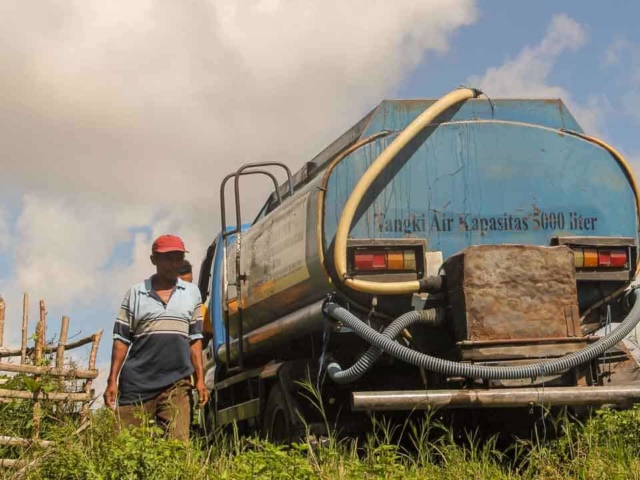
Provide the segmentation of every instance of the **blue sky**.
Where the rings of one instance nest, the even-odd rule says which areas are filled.
[[[502,65],[507,59],[516,57],[526,46],[536,46],[544,36],[554,15],[565,14],[580,24],[586,32],[585,44],[574,51],[565,51],[555,62],[548,78],[548,84],[560,86],[569,91],[577,102],[586,103],[590,97],[600,97],[606,104],[600,117],[602,134],[628,155],[640,155],[636,132],[640,124],[640,102],[625,105],[625,97],[639,91],[640,79],[638,72],[640,58],[637,43],[640,39],[635,20],[640,12],[640,5],[634,2],[622,2],[614,4],[614,8],[605,8],[603,3],[573,1],[561,2],[542,1],[538,2],[480,2],[478,19],[475,23],[458,31],[451,43],[451,50],[443,56],[434,55],[407,78],[397,92],[400,97],[411,97],[445,91],[455,83],[465,83],[471,75],[479,75],[488,68]]]
[[[126,9],[94,0],[71,5],[44,0],[36,9],[19,0],[0,5],[0,61],[8,73],[0,82],[0,141],[5,153],[0,189],[0,291],[9,305],[8,343],[18,342],[21,292],[30,291],[33,312],[40,297],[48,303],[52,337],[62,314],[72,317],[72,333],[107,330],[99,357],[103,370],[110,356],[110,330],[119,299],[129,285],[151,273],[147,252],[154,235],[171,232],[184,236],[196,264],[218,228],[217,191],[220,177],[244,162],[268,158],[284,159],[295,170],[385,97],[437,97],[462,84],[479,83],[490,96],[562,96],[588,133],[598,133],[626,154],[634,165],[640,165],[640,63],[637,27],[640,5],[630,2],[607,8],[600,2],[474,2],[470,0],[406,0],[402,6],[391,2],[329,1],[306,5],[271,0],[202,2],[202,10],[180,3],[168,7],[155,2],[132,2]],[[267,191],[249,187],[248,208],[257,211]]]

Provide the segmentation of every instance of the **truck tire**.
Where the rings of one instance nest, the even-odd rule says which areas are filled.
[[[294,429],[292,423],[290,410],[281,386],[277,383],[271,388],[263,416],[262,429],[263,436],[274,443],[291,443]]]

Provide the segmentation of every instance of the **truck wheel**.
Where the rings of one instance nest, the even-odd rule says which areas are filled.
[[[291,442],[293,429],[290,412],[284,394],[280,385],[276,383],[270,391],[263,417],[262,433],[267,439],[275,443],[287,443]]]

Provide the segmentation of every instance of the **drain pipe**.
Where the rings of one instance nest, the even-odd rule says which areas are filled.
[[[371,346],[354,365],[344,371],[337,362],[331,362],[327,367],[327,371],[331,379],[338,384],[345,384],[353,382],[359,379],[372,368],[375,362],[379,359],[383,352],[375,346]],[[389,324],[387,328],[383,331],[382,335],[393,340],[405,329],[414,324],[418,323],[433,327],[437,327],[443,325],[444,315],[443,309],[430,309],[428,310],[419,310],[409,312],[399,317]]]
[[[343,323],[350,328],[359,336],[377,348],[398,359],[416,366],[445,375],[469,378],[479,378],[491,380],[506,380],[541,377],[545,375],[559,373],[596,359],[621,341],[640,323],[640,303],[637,289],[633,293],[634,304],[629,314],[617,328],[603,338],[581,350],[556,359],[520,366],[490,366],[456,362],[435,357],[410,349],[377,332],[341,306],[334,303],[328,303],[325,307],[325,314]]]

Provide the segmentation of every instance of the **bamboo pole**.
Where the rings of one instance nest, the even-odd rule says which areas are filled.
[[[42,332],[41,347],[43,350],[43,354],[44,352],[44,347],[47,341],[47,326],[46,317],[47,313],[44,300],[40,300],[40,317],[42,324]]]
[[[42,459],[46,457],[46,455],[50,452],[45,452],[42,456],[35,459],[28,463],[24,462],[21,469],[17,471],[17,472],[14,476],[14,480],[21,480],[25,477],[26,473],[28,470],[33,468],[39,462],[37,461],[42,461]]]
[[[60,334],[56,352],[56,366],[58,369],[62,369],[64,365],[64,354],[67,342],[68,334],[69,323],[69,319],[67,316],[63,316],[62,318]]]
[[[4,300],[1,295],[0,298],[0,349],[4,348],[3,347],[4,341],[4,335],[5,313],[5,304]]]
[[[68,342],[65,346],[65,351],[67,351],[84,346],[93,342],[95,337],[98,334],[92,334],[92,335],[85,337],[79,339],[72,342]],[[0,358],[6,357],[21,356],[21,349],[5,349],[0,351]],[[46,353],[51,353],[57,350],[57,346],[49,345],[45,345],[43,352]],[[32,353],[31,349],[27,348],[27,354]]]
[[[63,316],[62,318],[60,334],[56,351],[56,369],[61,370],[64,366],[64,354],[68,336],[69,320],[68,316]],[[59,381],[60,387],[63,391],[64,387],[65,378],[61,377]]]
[[[39,367],[42,363],[42,359],[46,334],[46,310],[44,300],[40,300],[39,305],[40,314],[38,323],[36,327],[36,332],[34,358],[34,364]],[[32,435],[35,440],[39,439],[42,413],[42,407],[40,402],[36,399],[33,406],[33,433]],[[36,381],[40,381],[40,375],[35,375],[34,378]]]
[[[7,398],[31,400],[39,400],[39,399],[58,402],[80,402],[91,401],[92,397],[82,392],[75,393],[67,392],[54,392],[46,393],[39,391],[34,392],[14,390],[0,389],[0,398]]]
[[[98,370],[86,370],[70,368],[57,369],[56,367],[12,364],[6,363],[0,363],[0,371],[16,373],[23,373],[35,375],[46,375],[60,377],[67,377],[81,379],[96,379],[98,375]]]
[[[23,300],[23,307],[22,330],[21,357],[21,364],[24,364],[26,361],[27,339],[28,322],[29,308],[29,297],[28,293],[24,293]]]
[[[8,468],[15,468],[23,466],[25,462],[21,460],[7,459],[0,459],[0,469],[1,467]]]
[[[95,370],[96,360],[99,344],[104,330],[100,330],[95,336],[93,340],[89,360],[89,370]],[[87,379],[84,385],[84,393],[89,396],[93,397],[92,383],[92,379]],[[84,418],[88,418],[89,412],[89,404],[87,403],[82,406],[82,415]]]
[[[5,446],[11,446],[28,447],[34,444],[37,444],[42,447],[48,447],[53,445],[55,443],[52,441],[41,440],[39,441],[35,441],[31,439],[26,439],[18,437],[0,436],[0,445]]]
[[[52,450],[49,450],[42,453],[42,455],[36,458],[29,463],[23,465],[21,469],[13,476],[17,480],[23,479],[27,471],[27,470],[34,467],[38,461],[40,461],[50,454]],[[90,421],[86,421],[75,431],[76,435],[80,433],[90,425]]]
[[[46,310],[44,301],[40,299],[39,306],[40,313],[39,320],[36,326],[35,351],[34,349],[34,364],[39,366],[41,362],[44,351],[44,347],[46,336]]]

